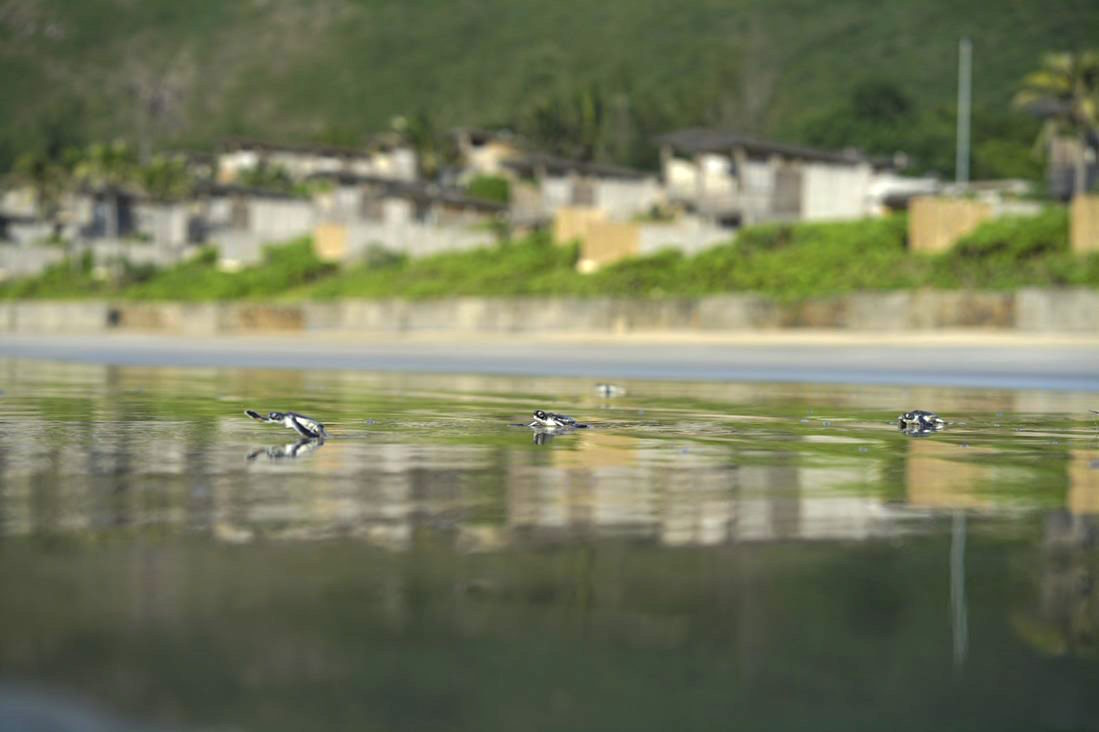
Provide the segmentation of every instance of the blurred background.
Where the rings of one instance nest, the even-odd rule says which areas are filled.
[[[816,9],[789,2],[600,3],[472,2],[453,7],[378,1],[140,3],[7,0],[1,10],[3,72],[0,82],[0,294],[9,299],[80,295],[137,299],[205,300],[528,294],[697,296],[738,290],[797,298],[869,290],[1095,286],[1098,281],[1095,200],[1082,198],[1096,183],[1096,12],[1087,1],[899,4],[884,8],[851,0]],[[483,261],[486,246],[515,244]]]
[[[0,0],[0,731],[656,729],[1099,730],[1099,10],[1093,0],[832,0],[557,0]],[[327,425],[323,440],[251,419],[244,410],[300,412]],[[534,410],[569,413],[586,428],[532,426]],[[922,430],[900,417],[913,409],[935,410]]]

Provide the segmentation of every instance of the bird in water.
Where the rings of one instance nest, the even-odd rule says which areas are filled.
[[[605,398],[611,398],[626,395],[626,390],[624,387],[613,384],[605,383],[600,383],[595,386],[595,390],[597,394]]]
[[[899,416],[898,421],[899,429],[910,434],[925,434],[942,430],[945,426],[946,422],[935,413],[922,410],[913,410]]]
[[[587,424],[580,424],[573,418],[565,415],[557,414],[539,409],[533,412],[533,420],[529,425],[531,428],[552,430],[559,429],[580,429],[587,428]]]
[[[323,441],[328,435],[323,424],[309,417],[293,412],[270,412],[265,416],[254,410],[245,410],[246,415],[260,422],[281,424],[295,431],[304,438]]]

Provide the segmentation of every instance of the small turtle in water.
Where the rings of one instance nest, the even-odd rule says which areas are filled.
[[[587,428],[587,425],[578,423],[574,418],[564,415],[548,412],[540,409],[533,412],[533,416],[534,420],[529,424],[530,428],[551,430],[560,429],[580,429]]]
[[[899,429],[910,434],[924,434],[942,430],[947,423],[935,413],[922,410],[914,410],[899,416],[898,421]]]
[[[258,421],[269,423],[277,423],[294,430],[304,438],[322,440],[328,436],[323,424],[309,417],[293,412],[270,412],[265,416],[254,410],[248,409],[244,414]]]

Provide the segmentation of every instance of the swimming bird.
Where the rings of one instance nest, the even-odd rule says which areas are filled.
[[[941,430],[947,423],[935,413],[922,410],[913,410],[898,417],[899,429],[912,434],[922,434]]]
[[[548,429],[562,429],[587,428],[586,424],[580,424],[573,418],[565,415],[557,414],[539,409],[533,412],[534,421],[531,422],[529,426],[533,428]]]
[[[605,383],[600,383],[595,386],[595,391],[601,396],[605,398],[611,398],[625,395],[627,390],[623,387],[617,385]]]
[[[323,424],[309,417],[293,412],[271,412],[264,416],[254,410],[248,409],[244,414],[258,421],[269,423],[278,423],[296,431],[300,435],[305,438],[322,440],[328,436]]]

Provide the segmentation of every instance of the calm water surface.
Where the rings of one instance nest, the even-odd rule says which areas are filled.
[[[626,381],[627,396],[601,400],[587,380],[101,367],[0,359],[0,729],[28,729],[31,719],[63,720],[56,729],[207,730],[702,730],[722,729],[905,730],[1099,730],[1099,426],[1087,409],[1099,409],[1097,394]],[[325,421],[332,436],[324,445],[296,449],[291,431],[246,419],[243,409],[295,409]],[[538,443],[521,422],[538,406],[574,414],[592,427]],[[944,433],[917,439],[898,432],[892,419],[909,408],[935,409],[952,423]]]

